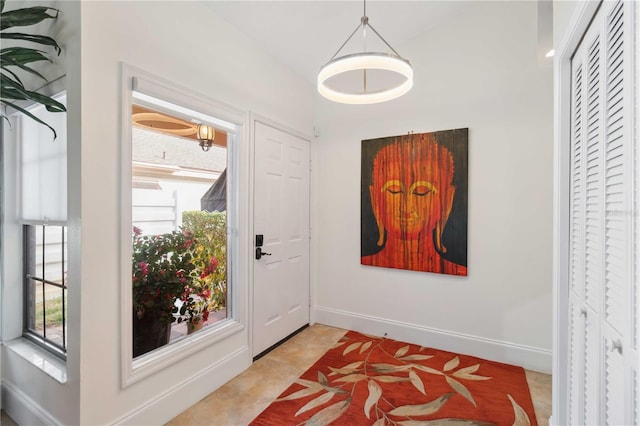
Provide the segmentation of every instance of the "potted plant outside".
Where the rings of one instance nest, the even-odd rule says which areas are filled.
[[[169,340],[171,324],[177,320],[178,309],[176,300],[191,292],[195,267],[191,250],[194,243],[193,234],[187,230],[175,231],[161,235],[143,235],[140,229],[134,227],[132,265],[133,329],[133,356],[136,357],[166,344]]]

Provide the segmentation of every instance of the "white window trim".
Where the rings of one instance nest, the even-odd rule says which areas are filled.
[[[248,194],[241,195],[239,188],[249,183],[248,113],[203,96],[196,92],[123,63],[122,67],[121,118],[120,199],[121,225],[120,244],[121,296],[120,300],[121,324],[121,387],[125,388],[185,358],[244,330],[248,323],[247,301],[248,263],[250,258],[248,243]],[[131,108],[134,90],[229,122],[239,126],[234,149],[230,158],[230,173],[228,177],[232,190],[229,204],[235,213],[228,225],[228,237],[233,239],[228,257],[230,264],[229,271],[233,278],[229,289],[230,317],[218,324],[132,360],[132,341],[131,240],[132,218],[131,198],[132,160],[131,156],[132,132]]]

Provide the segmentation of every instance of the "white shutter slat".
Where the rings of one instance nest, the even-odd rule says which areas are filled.
[[[628,179],[624,172],[625,166],[622,162],[623,158],[622,157],[618,158],[611,158],[611,162],[607,164],[606,185],[612,184],[625,185],[625,179]],[[618,192],[624,193],[625,189],[623,188],[618,188]],[[616,143],[615,141],[612,143]]]
[[[612,131],[612,127],[608,125],[608,130],[610,131],[607,135],[607,142],[606,149],[607,159],[607,163],[612,162],[610,163],[621,164],[624,160],[623,154],[624,156],[623,139],[622,141],[623,136],[621,122],[619,126],[618,123],[612,123],[616,126]],[[623,117],[621,113],[616,115],[619,117],[615,120],[621,121]]]
[[[571,288],[574,293],[582,297],[584,293],[584,261],[583,238],[584,216],[583,173],[583,145],[582,141],[583,125],[582,119],[583,107],[583,67],[581,63],[574,62],[575,71],[573,81],[572,120],[572,140],[571,201],[571,245],[570,249],[571,269]]]
[[[624,217],[628,204],[629,175],[626,171],[628,156],[625,149],[624,108],[624,45],[624,18],[622,1],[618,3],[607,17],[606,24],[607,39],[606,44],[605,67],[607,71],[605,90],[606,101],[604,115],[606,124],[604,145],[605,153],[604,181],[605,185],[604,203],[605,217],[605,246],[604,317],[608,324],[624,336],[627,329],[627,305],[629,284],[626,273],[628,240],[631,236],[631,232]],[[605,367],[607,371],[607,386],[609,386],[608,372],[611,367],[607,358]],[[607,419],[609,419],[609,402],[607,398]],[[625,383],[620,384],[622,390]]]
[[[606,256],[609,258],[612,263],[616,263],[621,266],[625,265],[624,259],[620,256],[615,255],[615,250],[623,250],[626,248],[628,236],[625,232],[622,225],[624,221],[617,219],[608,218],[606,223],[607,243],[609,245],[614,249],[614,253],[608,252]]]
[[[609,58],[617,52],[618,48],[622,48],[622,43],[616,42],[622,37],[623,23],[623,5],[621,1],[617,4],[609,15],[607,24],[608,28],[608,34],[607,38],[610,45],[617,46],[617,49],[609,49]]]
[[[622,57],[624,52],[622,40],[623,38],[623,34],[622,25],[621,24],[617,30],[616,37],[608,37],[608,43],[612,48],[608,50],[607,61],[613,65],[609,70],[607,74],[611,76],[620,74],[622,70],[622,61],[618,62],[621,57]]]
[[[601,92],[601,65],[600,61],[601,53],[600,36],[596,34],[587,51],[587,86],[586,161],[585,238],[585,294],[586,302],[595,312],[599,312],[600,294],[599,290],[602,282],[602,257],[601,253],[602,241],[602,184],[601,169],[602,165],[601,134],[601,113],[602,109]]]
[[[608,129],[609,135],[613,140],[615,137],[619,137],[623,136],[613,132],[622,132],[623,124],[621,121],[623,117],[622,112],[624,107],[623,103],[624,99],[622,89],[624,88],[622,85],[622,81],[619,81],[620,87],[617,88],[618,92],[610,95],[608,99],[608,107],[610,112],[608,117]]]
[[[626,198],[626,194],[619,192],[615,192],[606,195],[605,201],[606,203],[608,216],[612,215],[623,214],[624,202]],[[622,221],[610,220],[614,224]],[[611,188],[607,185],[606,189],[617,189],[615,188]]]

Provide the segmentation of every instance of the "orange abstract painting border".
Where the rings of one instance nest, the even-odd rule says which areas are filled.
[[[466,276],[467,272],[468,175],[468,128],[389,137],[362,141],[361,222],[361,263],[365,265]]]

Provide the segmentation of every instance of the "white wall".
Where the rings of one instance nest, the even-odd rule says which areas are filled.
[[[314,317],[316,321],[416,342],[508,362],[543,371],[551,371],[552,283],[552,118],[552,68],[537,65],[536,2],[471,2],[450,20],[407,43],[394,47],[412,61],[416,75],[413,91],[401,98],[384,104],[365,106],[344,106],[320,99],[317,104],[317,125],[320,129],[314,170],[317,189],[315,200],[314,243],[315,258]],[[468,278],[360,266],[360,140],[401,134],[469,127],[469,274]]]
[[[121,61],[244,111],[253,111],[295,129],[308,132],[312,125],[313,91],[309,84],[267,56],[247,38],[211,13],[205,4],[193,2],[136,2],[114,1],[73,3],[79,15],[67,31],[74,34],[81,50],[72,52],[79,66],[70,75],[69,123],[74,126],[70,134],[69,151],[69,278],[77,287],[69,293],[69,335],[68,384],[60,385],[23,361],[3,358],[4,379],[12,379],[15,390],[51,416],[50,422],[93,425],[117,423],[156,424],[166,421],[200,399],[250,364],[248,329],[121,390],[119,233],[120,229],[120,167]],[[246,198],[249,190],[245,185],[240,192]],[[245,299],[238,302],[246,307],[249,301]],[[247,288],[247,281],[238,284]]]
[[[81,424],[107,424],[153,399],[232,353],[248,346],[247,332],[235,336],[124,390],[120,389],[119,313],[118,270],[118,241],[114,237],[119,231],[118,209],[119,191],[117,180],[103,178],[119,174],[119,62],[122,61],[241,109],[256,111],[292,127],[305,130],[311,127],[312,99],[309,85],[267,56],[225,22],[217,18],[202,3],[184,2],[89,2],[82,5],[82,88],[83,140],[87,146],[82,155],[82,276],[84,285],[82,299],[82,391]],[[212,381],[207,389],[195,386],[173,396],[177,406],[166,410],[175,414],[185,409],[183,393],[194,403],[237,371],[218,371],[218,379]],[[247,194],[247,188],[241,188],[241,194]],[[115,22],[119,30],[112,30]]]
[[[3,409],[20,424],[50,424],[54,423],[75,424],[79,423],[80,384],[79,380],[80,358],[80,343],[78,338],[68,341],[68,358],[66,366],[66,383],[62,384],[41,369],[34,367],[33,362],[45,363],[42,358],[29,360],[6,347],[6,342],[19,337],[22,332],[22,271],[21,242],[21,228],[17,223],[17,196],[15,183],[16,175],[16,160],[15,143],[11,136],[4,139],[5,157],[3,167],[3,226],[2,245],[4,243],[2,281],[2,393]],[[50,34],[64,49],[53,66],[42,71],[50,81],[66,73],[68,81],[79,81],[80,61],[79,57],[80,41],[80,3],[61,1],[42,1],[39,5],[49,5],[63,11],[56,21],[46,21],[34,28],[29,26],[24,32]],[[67,105],[70,112],[67,116],[67,133],[70,164],[77,158],[80,145],[80,86],[68,87]],[[79,181],[74,173],[77,167],[69,172],[68,198],[71,206],[77,198],[75,189],[79,186]],[[69,210],[69,236],[72,237],[78,233],[77,209]],[[79,321],[68,321],[68,335],[79,336]],[[5,4],[6,11],[28,6],[21,0]],[[76,301],[70,301],[68,317],[76,319],[78,314]],[[51,95],[64,88],[60,80],[44,92]],[[25,84],[37,88],[41,81],[25,79]],[[69,248],[74,245],[77,257],[79,244],[70,242]],[[70,263],[77,264],[77,259],[70,255]],[[71,264],[69,278],[73,279],[72,269]]]

